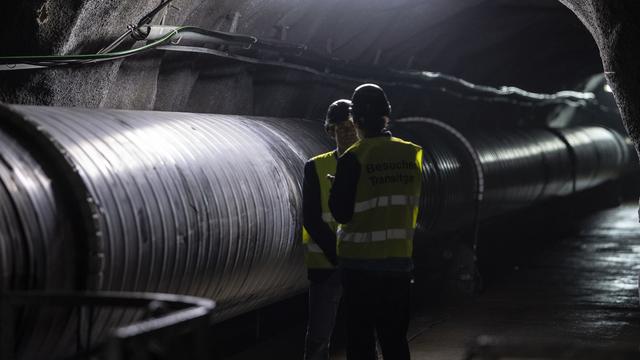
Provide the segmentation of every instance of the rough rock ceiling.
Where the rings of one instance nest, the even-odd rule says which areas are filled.
[[[640,155],[640,92],[640,68],[637,61],[640,57],[640,27],[637,22],[640,17],[640,2],[632,0],[609,1],[605,0],[560,0],[575,13],[589,30],[596,42],[600,51],[607,80],[612,88],[625,125]]]
[[[339,58],[351,63],[401,69],[409,68],[447,73],[476,83],[499,86],[513,85],[533,91],[550,92],[573,87],[590,75],[603,70],[594,40],[573,13],[556,0],[325,0],[228,0],[224,1],[176,0],[153,21],[173,25],[192,25],[214,30],[233,31],[269,39],[278,39],[305,44],[319,53]],[[331,97],[348,95],[348,86],[328,91],[320,89],[292,90],[289,85],[277,87],[280,82],[293,81],[299,88],[307,79],[291,79],[291,74],[283,74],[276,80],[272,70],[251,69],[210,59],[178,57],[160,53],[98,65],[7,74],[1,72],[0,100],[10,102],[79,106],[214,112],[282,116],[317,116]],[[33,0],[12,3],[0,16],[7,26],[0,36],[4,45],[0,50],[2,55],[94,52],[121,34],[125,29],[157,5],[159,0],[129,1],[82,0]],[[323,100],[303,108],[289,104],[302,101],[301,94]],[[264,95],[255,89],[267,86],[281,110],[273,110],[273,99],[263,100]]]

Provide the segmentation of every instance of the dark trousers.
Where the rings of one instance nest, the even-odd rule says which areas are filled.
[[[376,360],[375,340],[376,334],[381,347],[383,358],[389,360],[405,360],[410,359],[408,342],[406,336],[409,320],[410,273],[402,273],[352,270],[343,269],[342,275],[344,300],[347,307],[347,360]]]
[[[329,360],[330,356],[330,342],[342,293],[340,272],[336,270],[328,277],[319,281],[311,281],[309,289],[309,313],[305,346],[304,360]]]

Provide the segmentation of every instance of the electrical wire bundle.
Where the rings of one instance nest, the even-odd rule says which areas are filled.
[[[594,94],[590,92],[562,91],[551,94],[541,94],[529,92],[513,87],[498,88],[473,84],[461,79],[449,75],[431,72],[401,71],[361,65],[353,65],[344,60],[317,53],[303,44],[288,43],[283,41],[260,39],[253,36],[227,32],[207,30],[192,26],[167,26],[149,25],[157,14],[174,0],[162,0],[160,4],[134,24],[130,24],[125,32],[114,41],[96,53],[90,54],[30,56],[10,56],[0,57],[0,70],[19,70],[74,65],[82,65],[126,58],[152,50],[171,51],[195,54],[204,54],[246,63],[287,68],[313,74],[320,77],[353,82],[376,82],[384,86],[430,90],[434,89],[454,96],[474,101],[493,102],[501,102],[530,107],[564,105],[579,107],[598,105]],[[129,37],[137,41],[146,41],[146,44],[131,49],[117,50]],[[191,45],[189,40],[197,39],[198,46]]]
[[[119,46],[129,37],[139,41],[147,39],[152,27],[148,26],[156,14],[174,0],[164,0],[160,5],[139,20],[136,25],[132,24],[128,26],[126,31],[110,44],[96,53],[90,54],[62,55],[10,56],[0,57],[0,70],[19,70],[59,66],[84,64],[115,60],[143,53],[169,43],[180,34],[189,33],[196,33],[213,37],[230,44],[242,44],[242,46],[249,46],[257,41],[255,37],[227,33],[218,31],[210,31],[190,26],[174,27],[161,37],[136,48],[116,51]]]

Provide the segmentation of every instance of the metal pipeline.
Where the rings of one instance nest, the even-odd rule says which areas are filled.
[[[634,148],[615,130],[602,127],[580,127],[560,129],[536,128],[493,129],[480,132],[454,128],[437,120],[415,117],[394,121],[393,134],[423,146],[425,155],[424,187],[419,226],[428,234],[441,233],[455,230],[473,223],[476,219],[481,221],[555,197],[568,195],[591,188],[621,176],[636,166],[632,156]]]
[[[307,285],[300,240],[302,167],[306,159],[331,147],[319,122],[296,119],[251,118],[246,116],[0,105],[0,290],[25,289],[143,291],[185,294],[216,299],[216,322],[303,291]],[[558,130],[533,129],[466,133],[434,120],[413,118],[395,122],[394,133],[425,147],[423,199],[419,226],[429,234],[447,231],[555,196],[566,195],[621,176],[629,162],[629,149],[619,134],[604,128],[581,128]],[[40,354],[69,353],[75,315],[62,312],[47,314],[24,311],[22,357],[35,358]],[[102,339],[110,328],[140,316],[138,312],[100,311],[95,314],[94,342]]]

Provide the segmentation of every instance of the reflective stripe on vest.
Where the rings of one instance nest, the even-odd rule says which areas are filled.
[[[336,224],[336,222],[331,213],[329,212],[324,212],[322,215],[322,220],[327,223],[329,224],[334,223],[332,224]]]
[[[312,242],[307,244],[307,249],[309,253],[323,253],[322,249],[315,243]]]
[[[327,178],[327,174],[335,174],[337,162],[335,150],[314,157],[311,159],[314,163],[320,189],[320,198],[322,210],[322,220],[335,232],[338,226],[329,209],[328,202],[331,183]],[[320,247],[316,244],[308,233],[303,227],[303,244],[305,244],[305,263],[309,269],[331,269],[335,267],[329,261]]]
[[[411,258],[413,249],[413,238],[420,198],[422,165],[422,150],[419,146],[396,138],[384,137],[362,139],[346,151],[355,155],[361,168],[356,193],[353,217],[349,223],[340,225],[337,233],[338,241],[338,257],[351,260],[366,259]]]
[[[345,232],[340,228],[338,231],[338,235],[341,239],[341,241],[348,242],[359,243],[376,242],[390,240],[400,240],[413,238],[414,229],[392,229],[382,230],[364,233],[349,233]]]
[[[395,195],[390,195],[386,196],[382,196],[367,200],[355,203],[354,208],[354,213],[358,213],[362,212],[378,207],[382,207],[400,205],[409,205],[418,206],[420,198],[419,196]]]

